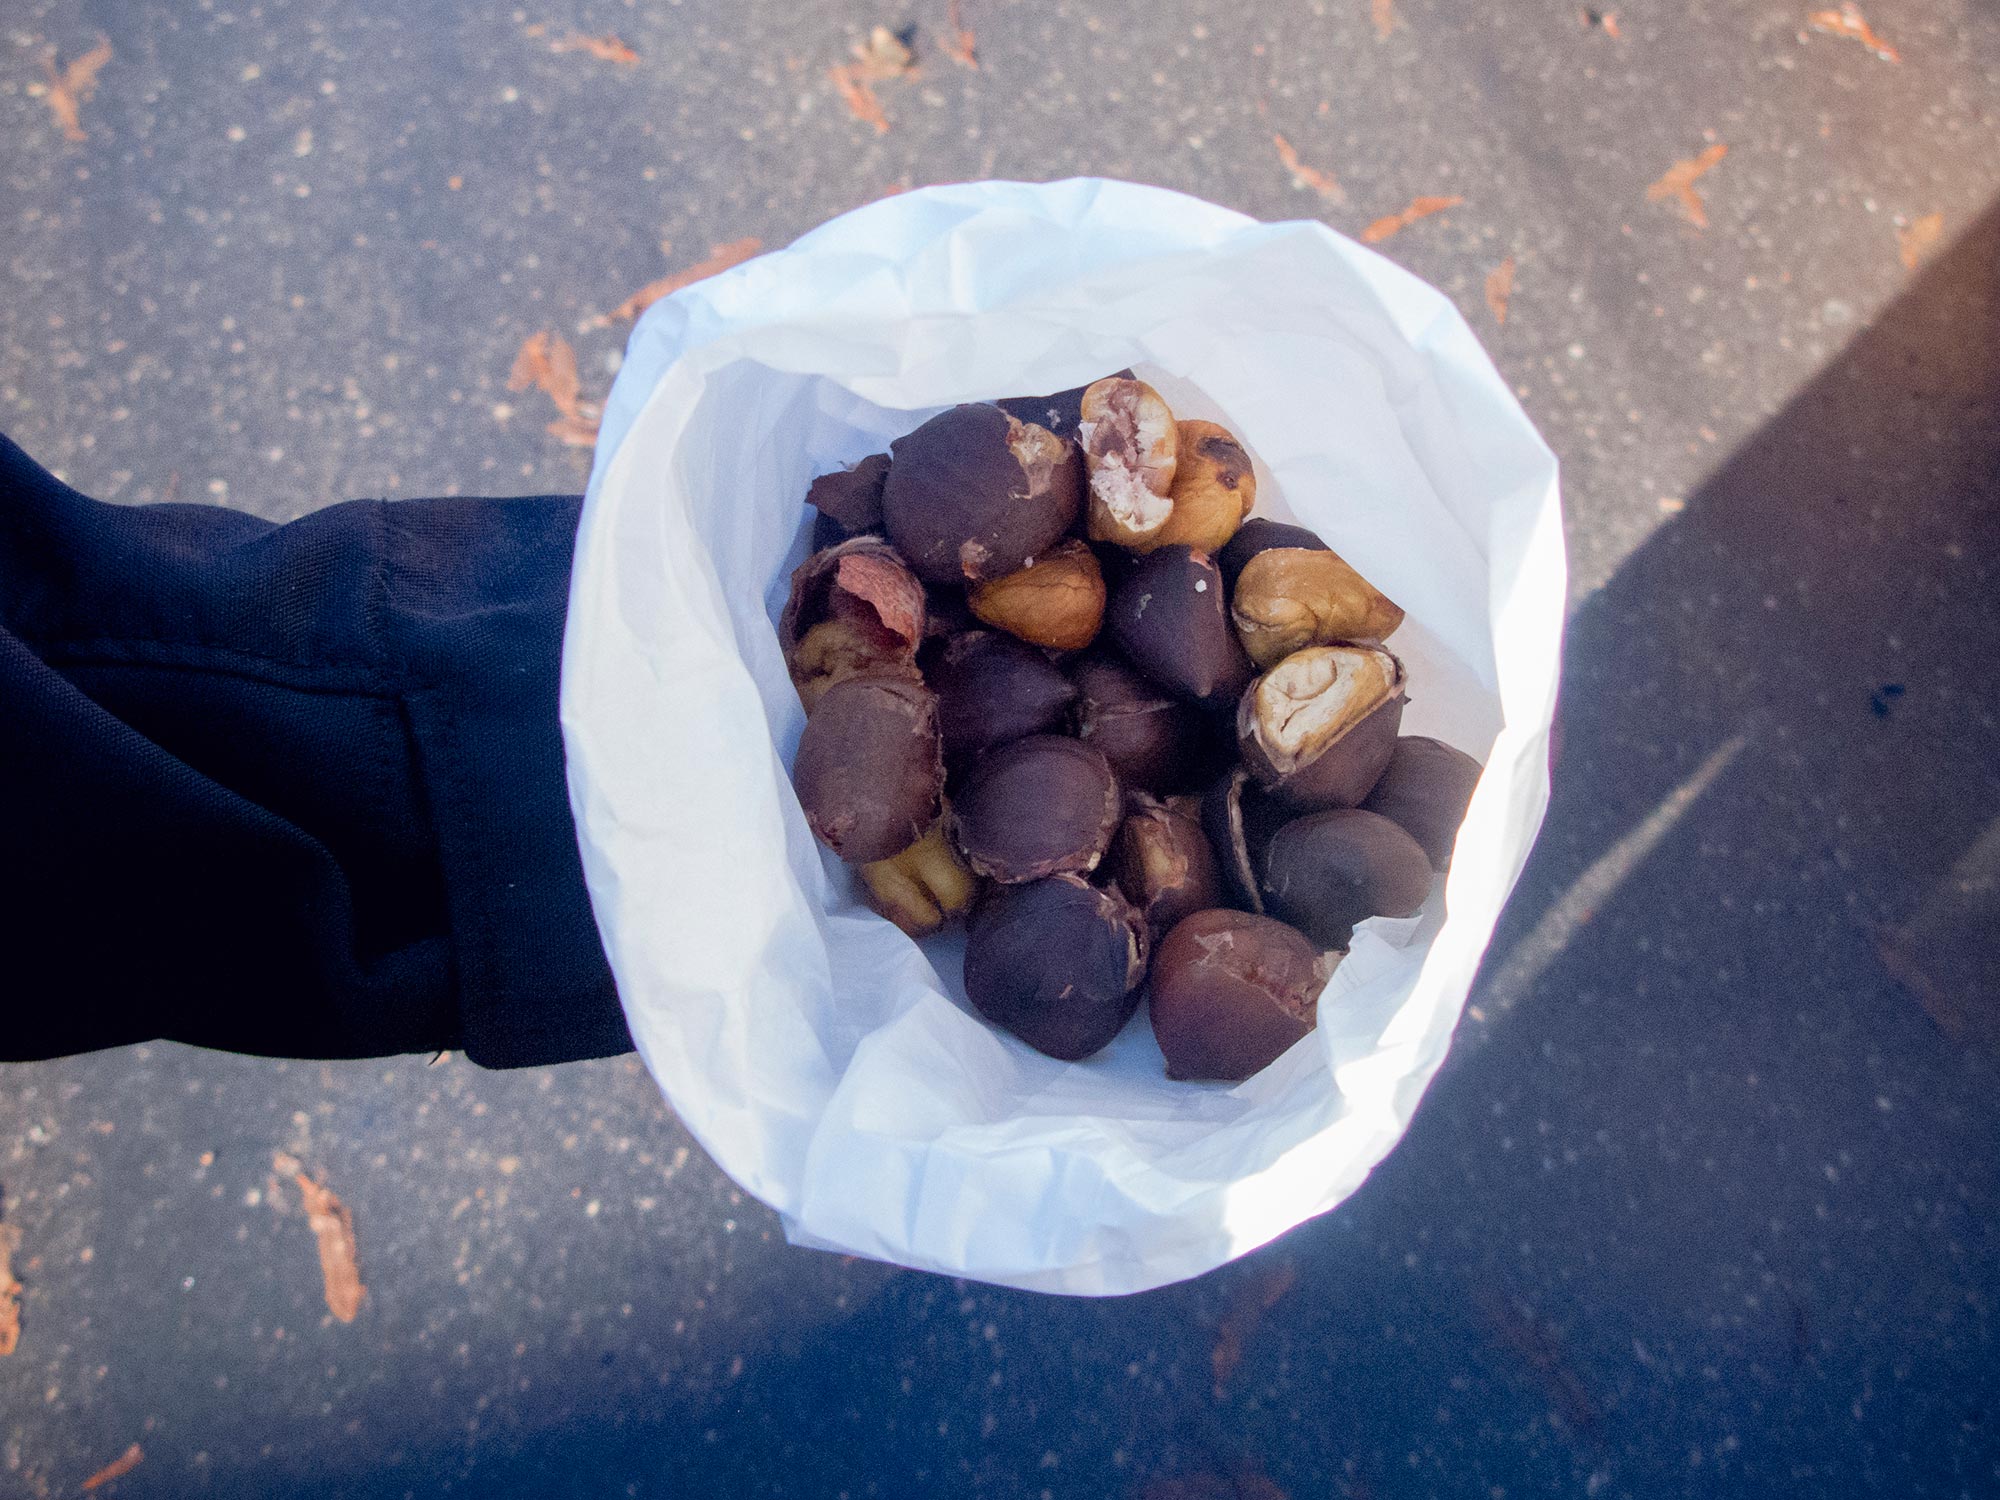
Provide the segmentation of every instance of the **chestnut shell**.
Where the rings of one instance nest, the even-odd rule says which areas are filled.
[[[1261,1070],[1314,1028],[1318,996],[1330,967],[1306,935],[1274,919],[1224,908],[1193,913],[1177,924],[1158,945],[1150,970],[1149,1017],[1170,1078],[1239,1081]]]
[[[1065,439],[1077,440],[1083,396],[1093,382],[1046,396],[1003,398],[995,404],[1022,422],[1037,424]],[[1133,371],[1127,367],[1103,378],[1133,379]]]
[[[955,838],[973,871],[1004,883],[1020,883],[1062,873],[1088,873],[1098,865],[1118,825],[1122,804],[1116,781],[1100,752],[1069,738],[1037,734],[1000,746],[976,762],[955,793],[950,817]]]
[[[1270,839],[1291,814],[1271,798],[1239,764],[1214,782],[1201,799],[1200,817],[1218,865],[1225,892],[1232,903],[1252,913],[1263,914],[1266,910],[1257,872]]]
[[[811,482],[806,499],[821,515],[840,527],[844,535],[850,536],[879,531],[882,526],[882,496],[891,461],[887,454],[876,454],[862,459],[851,467],[820,476]]]
[[[1401,661],[1379,647],[1313,647],[1294,653],[1252,683],[1240,700],[1237,719],[1239,748],[1243,764],[1275,797],[1300,811],[1312,811],[1360,805],[1372,789],[1393,752],[1404,701],[1405,677]],[[1275,684],[1307,673],[1309,663],[1344,675],[1352,671],[1380,675],[1386,684],[1380,697],[1334,733],[1316,737],[1293,753],[1286,751],[1279,739],[1284,715],[1267,697],[1292,705],[1301,700],[1276,693]]]
[[[1297,927],[1322,948],[1346,948],[1355,925],[1371,916],[1404,917],[1416,915],[1429,895],[1433,873],[1429,859],[1414,838],[1388,818],[1357,809],[1338,809],[1298,818],[1284,825],[1270,841],[1261,863],[1261,887],[1269,913]]]
[[[1455,840],[1484,767],[1468,754],[1431,737],[1406,736],[1398,739],[1382,774],[1361,807],[1393,820],[1416,840],[1436,870],[1447,869]]]
[[[883,495],[883,519],[888,534],[916,574],[929,583],[960,583],[998,577],[1017,570],[1055,544],[1072,528],[1081,511],[1084,483],[1081,450],[1034,424],[1023,423],[989,402],[952,406],[892,443],[892,462]]]
[[[1122,654],[1150,680],[1186,699],[1212,706],[1235,701],[1255,673],[1229,618],[1221,574],[1207,554],[1178,546],[1161,547],[1137,561],[1118,583],[1107,608],[1106,629]]]
[[[1275,521],[1265,517],[1254,517],[1244,521],[1229,542],[1217,555],[1217,563],[1233,596],[1239,575],[1249,560],[1260,552],[1278,547],[1285,547],[1312,550],[1330,550],[1314,532],[1294,524]]]
[[[794,786],[814,835],[844,860],[858,865],[888,858],[915,843],[940,814],[943,766],[934,695],[922,683],[891,675],[855,677],[828,687],[808,717],[793,765]]]
[[[1156,687],[1129,668],[1106,656],[1092,656],[1079,663],[1072,674],[1076,690],[1074,720],[1078,738],[1101,751],[1124,788],[1161,795],[1194,785],[1205,751],[1201,711]]]
[[[970,761],[1007,742],[1060,728],[1077,693],[1069,679],[1039,650],[1003,633],[975,629],[949,638],[929,667],[927,677],[938,697],[940,726],[946,758],[953,764]]]
[[[1136,1010],[1145,969],[1146,937],[1141,918],[1116,891],[1099,889],[1076,875],[1062,874],[1024,884],[995,888],[974,907],[967,937],[964,973],[967,998],[982,1015],[1047,1055],[1069,1062],[1088,1057],[1112,1041]]]
[[[1222,904],[1222,884],[1216,860],[1191,798],[1179,798],[1164,803],[1141,793],[1129,798],[1129,810],[1110,851],[1109,867],[1120,890],[1143,916],[1150,936],[1157,939],[1186,915]]]

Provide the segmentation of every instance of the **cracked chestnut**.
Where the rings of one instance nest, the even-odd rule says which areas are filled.
[[[1225,909],[1196,912],[1179,922],[1158,945],[1151,968],[1149,1015],[1171,1079],[1242,1081],[1268,1065],[1314,1028],[1318,996],[1338,956],[1322,954],[1303,933],[1271,918]]]
[[[1177,462],[1170,493],[1171,512],[1164,526],[1137,549],[1146,550],[1165,545],[1183,545],[1215,555],[1228,543],[1246,519],[1255,502],[1256,480],[1250,456],[1234,436],[1219,424],[1191,419],[1177,422]]]
[[[924,590],[894,550],[879,538],[864,535],[810,556],[794,571],[789,596],[778,623],[778,636],[792,681],[809,713],[825,688],[854,676],[877,672],[916,676],[915,655],[927,628]]]
[[[1260,668],[1270,668],[1297,649],[1344,642],[1378,644],[1402,623],[1404,612],[1331,549],[1277,548],[1266,549],[1250,558],[1232,584],[1231,617],[1247,653]]]
[[[1266,912],[1258,877],[1264,851],[1274,833],[1292,815],[1263,791],[1239,764],[1214,782],[1200,800],[1200,817],[1218,865],[1224,889],[1232,903],[1257,915]]]
[[[967,596],[970,609],[978,619],[1028,642],[1057,650],[1079,650],[1090,644],[1100,630],[1106,605],[1106,587],[1098,560],[1086,543],[1072,540],[1058,546],[1017,571],[970,586]]]
[[[1197,814],[1198,804],[1193,798],[1173,798],[1165,803],[1143,794],[1132,795],[1127,816],[1121,824],[1110,855],[1109,866],[1118,887],[1144,918],[1150,936],[1156,940],[1186,915],[1221,904],[1222,888],[1215,857]]]
[[[1242,764],[1279,800],[1303,812],[1359,805],[1372,789],[1392,754],[1403,706],[1405,678],[1401,662],[1380,647],[1332,646],[1298,650],[1258,678],[1242,696],[1236,721]]]
[[[969,923],[964,970],[967,998],[981,1014],[1044,1054],[1066,1061],[1078,1061],[1100,1050],[1116,1036],[1138,1007],[1147,946],[1143,921],[1117,891],[1097,888],[1076,875],[1062,874],[1024,884],[996,888],[979,901]]]
[[[892,444],[892,461],[883,494],[883,520],[889,537],[919,577],[929,583],[977,582],[1019,570],[1054,546],[1074,525],[1082,506],[1083,462],[1077,446],[1035,424],[1022,422],[989,402],[950,407]]]
[[[1272,520],[1266,517],[1246,519],[1216,558],[1232,593],[1246,564],[1260,552],[1278,547],[1318,550],[1329,550],[1316,534],[1301,526]]]
[[[952,916],[969,909],[977,890],[977,880],[965,866],[938,823],[913,845],[884,860],[863,864],[858,869],[869,905],[911,937],[923,937],[940,929]]]
[[[1089,481],[1088,534],[1092,540],[1139,548],[1152,541],[1166,524],[1173,509],[1171,494],[1178,458],[1178,431],[1172,412],[1163,398],[1148,384],[1138,379],[1111,377],[1089,386],[1082,397],[1078,435],[1085,457]]]
[[[877,674],[850,678],[827,687],[808,716],[793,765],[793,784],[814,835],[837,855],[850,863],[867,864],[896,855],[920,839],[940,814],[943,766],[934,695],[921,682],[895,675]]]

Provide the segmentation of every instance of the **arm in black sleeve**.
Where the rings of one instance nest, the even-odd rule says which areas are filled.
[[[591,914],[565,788],[557,709],[559,658],[579,501],[574,497],[347,502],[281,526],[211,506],[107,506],[68,489],[0,435],[0,1059],[34,1059],[158,1037],[267,1055],[343,1058],[454,1047],[493,1067],[611,1055],[631,1046]]]

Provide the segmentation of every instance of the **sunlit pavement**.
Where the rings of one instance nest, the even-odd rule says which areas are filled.
[[[2000,1163],[2000,608],[2000,15],[1976,2],[1871,4],[1865,19],[1897,60],[1795,5],[1448,7],[1407,0],[1090,6],[962,0],[978,70],[940,50],[948,10],[693,0],[539,12],[467,6],[14,6],[0,35],[0,427],[83,490],[126,502],[181,498],[287,518],[345,496],[578,490],[587,456],[547,434],[556,408],[506,380],[523,339],[549,328],[576,347],[586,404],[609,386],[629,293],[748,237],[772,246],[890,188],[979,176],[1118,175],[1179,187],[1268,219],[1316,215],[1351,234],[1427,195],[1464,198],[1378,246],[1455,297],[1562,459],[1575,586],[1551,819],[1451,1056],[1406,1141],[1351,1202],[1224,1273],[1119,1303],[1040,1299],[798,1251],[690,1145],[633,1059],[500,1076],[456,1060],[284,1065],[159,1045],[0,1072],[0,1211],[24,1293],[19,1349],[0,1360],[0,1495],[66,1495],[137,1442],[144,1458],[97,1494],[1056,1496],[1990,1495],[2000,1490]],[[330,1319],[299,1194],[270,1173],[278,1149],[297,1153],[353,1208],[367,1297],[352,1324]],[[918,74],[876,84],[886,133],[852,115],[826,74],[875,23],[917,23]],[[104,33],[112,45],[66,139],[46,86]],[[1647,191],[1679,162],[1710,163],[1685,196]],[[1504,326],[1486,289],[1511,260]]]

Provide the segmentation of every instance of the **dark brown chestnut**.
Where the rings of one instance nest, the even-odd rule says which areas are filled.
[[[1242,764],[1279,799],[1297,809],[1311,811],[1359,805],[1372,789],[1393,751],[1404,699],[1404,671],[1399,660],[1380,647],[1332,646],[1298,650],[1256,680],[1242,697],[1236,719]]]
[[[1191,798],[1173,798],[1165,803],[1141,793],[1132,795],[1110,855],[1110,869],[1119,888],[1145,918],[1149,935],[1156,939],[1190,913],[1220,905],[1223,888],[1214,856],[1198,816],[1198,802]]]
[[[921,682],[894,675],[878,674],[851,678],[828,687],[809,714],[793,766],[794,786],[814,835],[843,859],[856,865],[887,859],[914,844],[940,815],[943,766],[934,695]]]
[[[882,496],[890,465],[888,454],[876,454],[863,459],[851,467],[820,476],[808,487],[807,503],[841,528],[846,537],[882,530]]]
[[[1082,401],[1089,386],[1081,386],[1046,396],[1006,398],[995,403],[1022,422],[1037,424],[1066,439],[1075,440],[1078,435]],[[1132,379],[1133,371],[1124,368],[1106,379]]]
[[[915,654],[925,632],[926,610],[923,589],[893,549],[879,538],[863,536],[812,555],[794,571],[789,597],[779,619],[778,636],[792,680],[809,712],[827,686],[850,677],[880,670],[915,676]]]
[[[1244,521],[1230,540],[1217,555],[1217,562],[1232,593],[1243,569],[1250,559],[1263,551],[1279,547],[1314,550],[1329,550],[1321,539],[1307,528],[1258,516]]]
[[[1062,874],[1024,884],[999,887],[980,900],[970,919],[963,972],[968,999],[982,1015],[1047,1055],[1066,1061],[1077,1061],[1099,1051],[1117,1035],[1136,1010],[1145,969],[1146,942],[1143,921],[1117,891],[1100,889],[1075,875]]]
[[[1456,838],[1483,768],[1472,756],[1431,737],[1408,736],[1397,739],[1386,767],[1361,807],[1397,822],[1421,847],[1436,870],[1447,869]]]
[[[1200,814],[1202,824],[1216,858],[1224,889],[1230,901],[1249,912],[1263,914],[1265,907],[1257,873],[1271,837],[1292,814],[1274,801],[1239,764],[1215,781],[1201,799]]]
[[[1057,543],[1072,528],[1081,511],[1084,480],[1080,449],[1036,424],[1021,422],[993,404],[975,403],[951,407],[892,444],[893,458],[883,495],[883,516],[888,535],[921,579],[933,583],[961,583],[998,577],[1021,569]]]
[[[1322,948],[1346,948],[1355,924],[1372,916],[1405,917],[1416,915],[1428,896],[1433,873],[1428,858],[1415,839],[1388,818],[1356,809],[1338,809],[1306,816],[1286,823],[1271,840],[1263,858],[1261,887],[1268,912],[1298,928]]]
[[[1129,668],[1107,656],[1093,656],[1080,663],[1072,673],[1076,689],[1075,726],[1078,738],[1102,752],[1123,788],[1161,795],[1197,784],[1198,764],[1203,758],[1201,711],[1157,688]]]
[[[929,667],[928,680],[938,696],[940,724],[946,758],[955,765],[972,760],[1007,742],[1060,728],[1077,691],[1070,681],[1041,651],[1000,632],[974,630],[952,637]]]
[[[1208,555],[1182,546],[1162,547],[1138,561],[1118,584],[1106,612],[1109,635],[1127,659],[1152,681],[1182,697],[1214,707],[1237,700],[1254,672],[1230,622],[1220,573]]]
[[[1263,1069],[1314,1028],[1318,996],[1338,955],[1323,955],[1303,933],[1274,919],[1224,908],[1193,913],[1177,924],[1158,945],[1151,968],[1149,1012],[1171,1078],[1240,1081]]]
[[[1076,740],[1054,735],[1035,735],[1000,746],[976,762],[955,794],[951,822],[955,839],[973,871],[1004,883],[1020,883],[1060,873],[1088,873],[1099,864],[1117,827],[1122,807],[1118,786],[1102,754]]]

